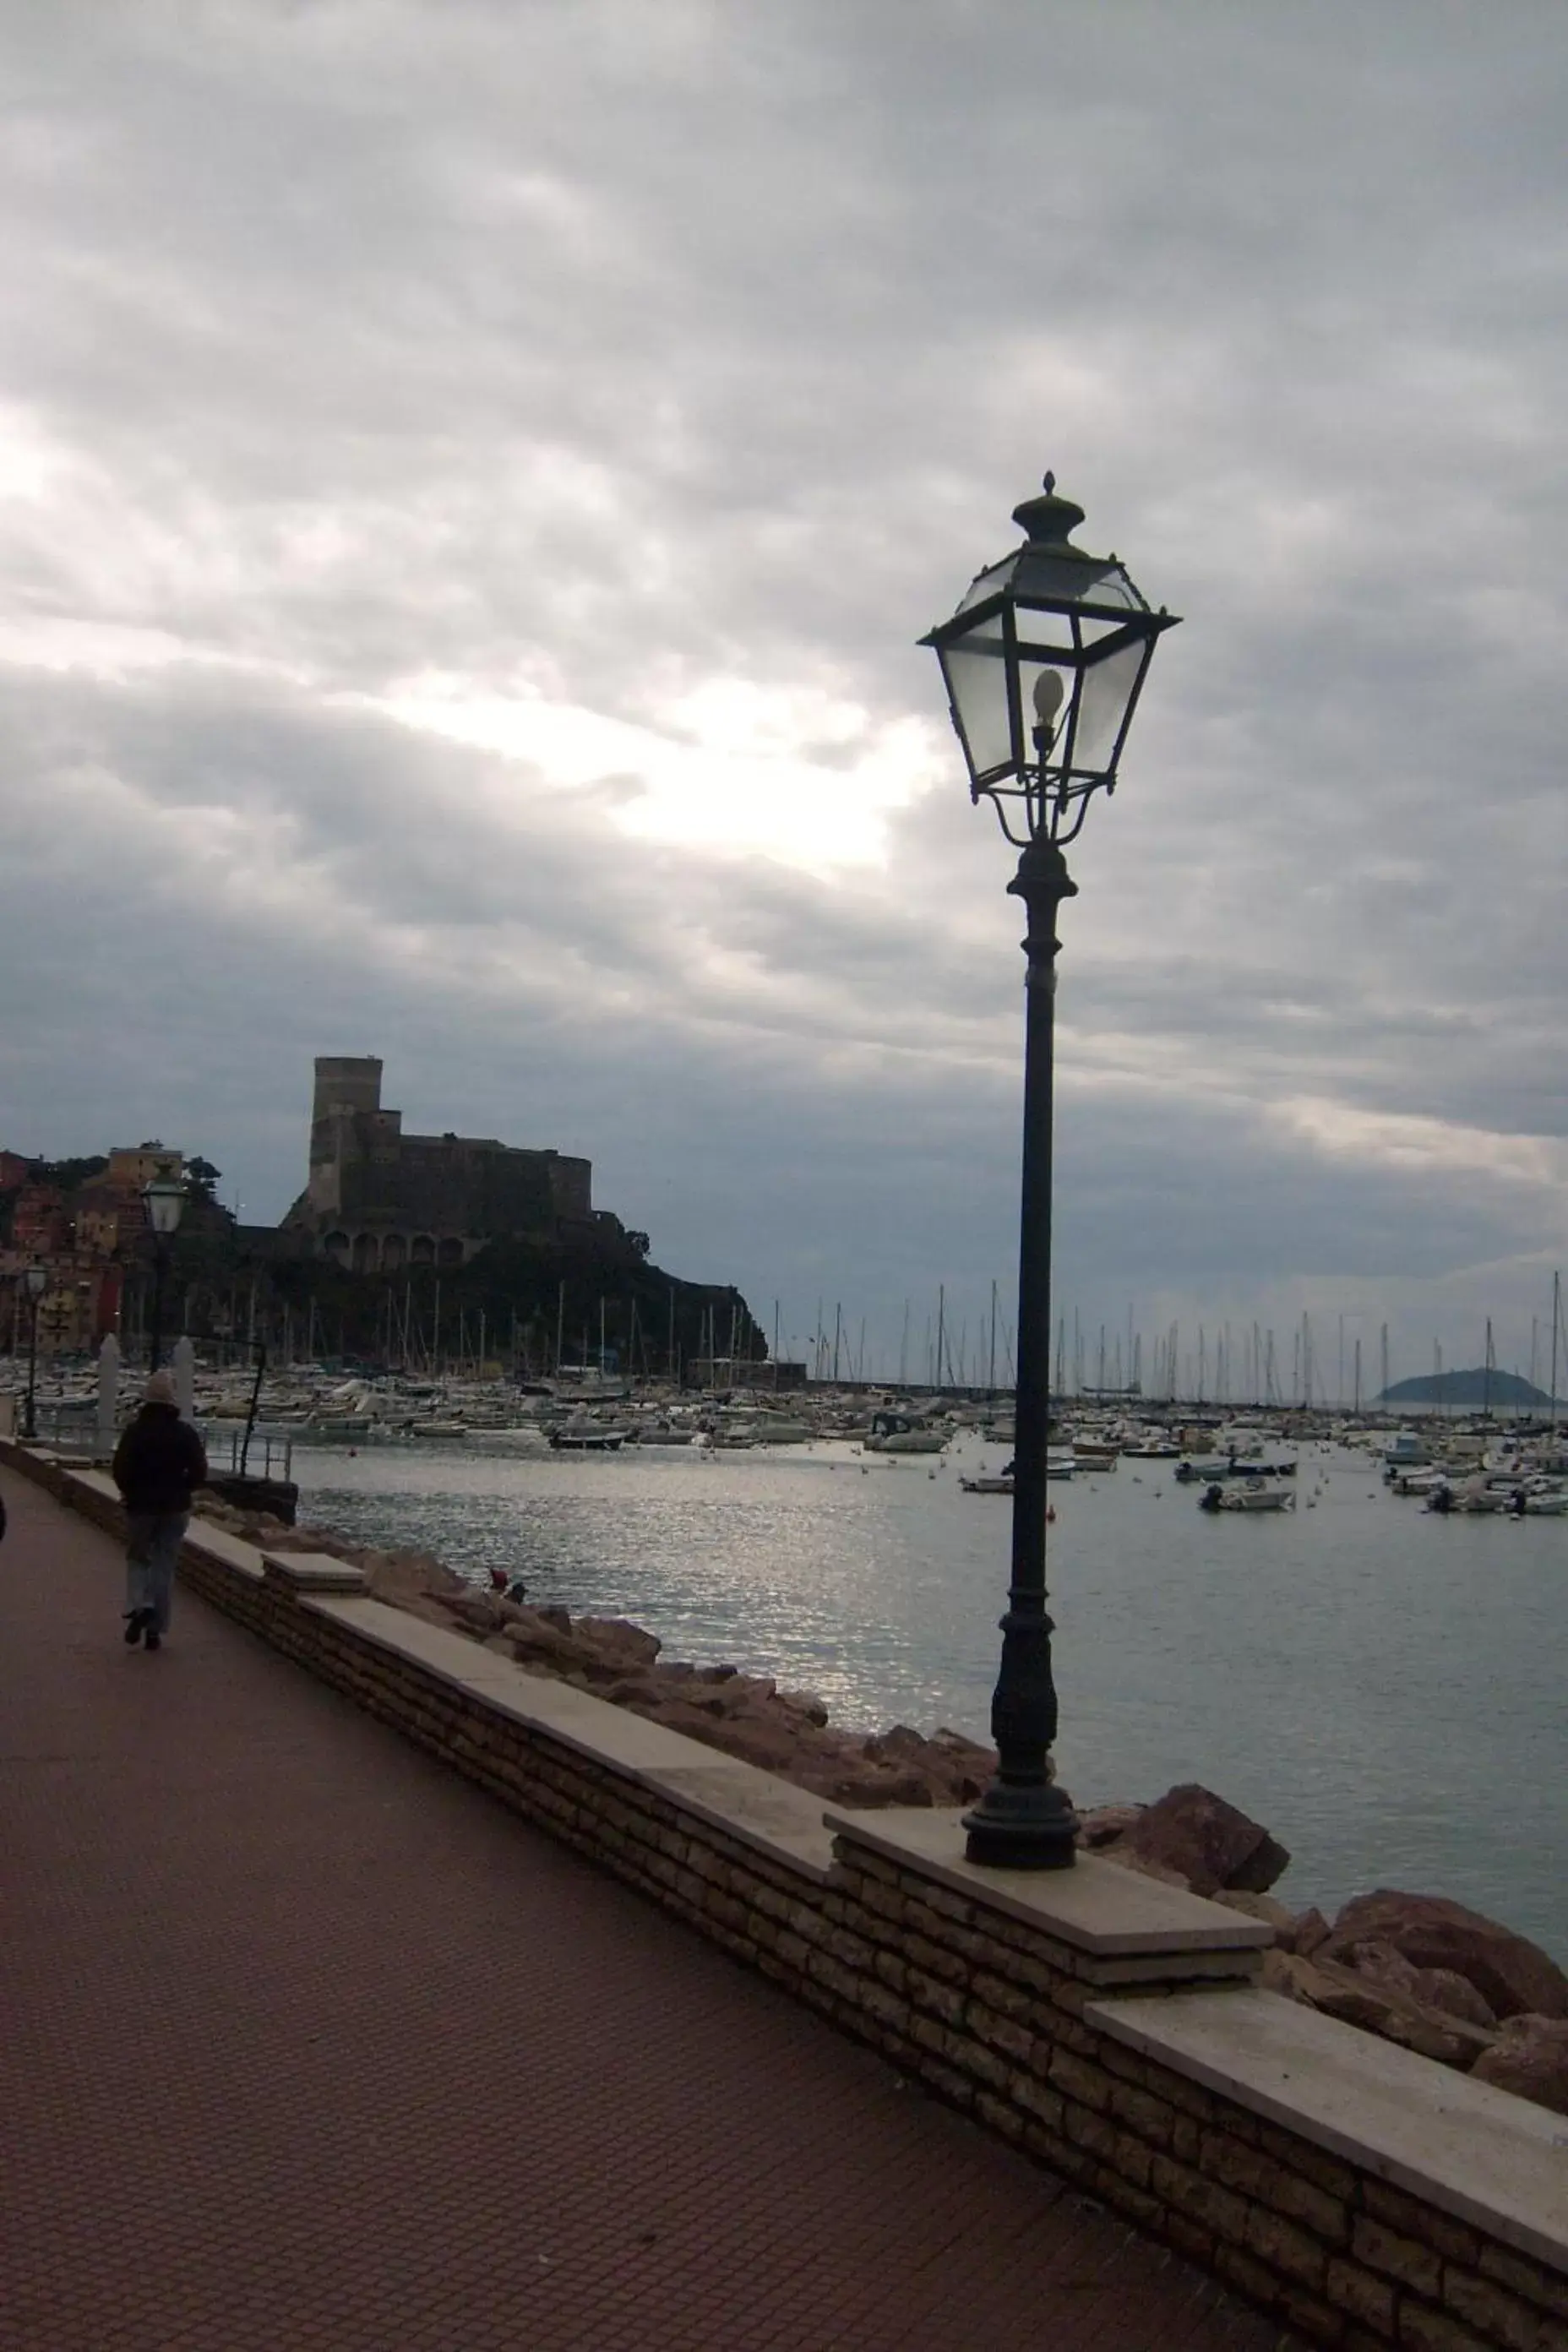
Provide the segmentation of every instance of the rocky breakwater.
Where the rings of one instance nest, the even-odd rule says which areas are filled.
[[[1568,1977],[1542,1949],[1498,1923],[1446,1898],[1384,1889],[1351,1899],[1330,1922],[1316,1907],[1296,1912],[1271,1894],[1290,1857],[1264,1827],[1198,1784],[1182,1784],[1151,1804],[1110,1804],[1084,1813],[1079,1836],[1086,1850],[1236,1908],[1271,1926],[1276,1939],[1264,1962],[1265,1981],[1282,1996],[1568,2115]],[[951,1729],[926,1736],[902,1726],[865,1736],[834,1727],[820,1697],[729,1666],[667,1660],[658,1636],[627,1620],[579,1616],[479,1588],[427,1553],[361,1547],[326,1528],[287,1527],[213,1499],[205,1514],[256,1544],[330,1552],[360,1567],[373,1597],[510,1657],[526,1671],[559,1678],[846,1807],[960,1806],[976,1799],[994,1769],[994,1751]]]
[[[974,1801],[994,1769],[994,1751],[952,1730],[939,1730],[930,1738],[903,1726],[867,1736],[834,1727],[819,1696],[725,1664],[700,1664],[664,1658],[659,1637],[627,1620],[573,1615],[562,1607],[539,1607],[475,1585],[426,1552],[364,1548],[320,1527],[288,1527],[203,1497],[203,1514],[258,1545],[328,1552],[360,1567],[372,1597],[510,1656],[525,1670],[555,1677],[806,1789],[826,1801],[851,1807],[955,1806]]]
[[[1270,1894],[1289,1857],[1262,1827],[1205,1790],[1188,1784],[1147,1806],[1110,1806],[1084,1817],[1085,1842],[1110,1858],[1192,1889],[1271,1925],[1276,1942],[1264,1959],[1264,1982],[1292,2000],[1550,2108],[1568,2115],[1568,1976],[1540,1947],[1493,1920],[1447,1898],[1384,1888],[1350,1899],[1331,1921],[1314,1907],[1297,1913]]]

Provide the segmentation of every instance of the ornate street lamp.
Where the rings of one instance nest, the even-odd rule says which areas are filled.
[[[161,1362],[163,1297],[169,1262],[169,1242],[178,1228],[184,1205],[184,1190],[176,1179],[165,1175],[155,1177],[143,1188],[142,1196],[148,1223],[153,1234],[154,1275],[150,1348],[150,1370],[157,1370]]]
[[[29,1265],[23,1271],[23,1283],[29,1303],[30,1318],[28,1371],[25,1410],[25,1438],[31,1443],[36,1437],[36,1386],[38,1324],[41,1301],[48,1282],[47,1269],[41,1265]]]
[[[982,1864],[1025,1869],[1068,1868],[1074,1861],[1077,1822],[1068,1795],[1049,1778],[1058,1717],[1046,1583],[1047,1459],[1049,1411],[1051,1179],[1056,922],[1061,901],[1077,894],[1061,853],[1079,832],[1095,793],[1114,791],[1121,753],[1157,639],[1177,616],[1151,609],[1117,558],[1095,558],[1070,541],[1084,511],[1056,493],[1049,473],[1042,493],[1013,510],[1026,542],[974,579],[953,615],[920,641],[937,651],[974,800],[992,799],[1007,838],[1023,851],[1008,890],[1026,907],[1026,1040],[1011,1583],[991,1720],[999,1770],[965,1822],[968,1858]]]

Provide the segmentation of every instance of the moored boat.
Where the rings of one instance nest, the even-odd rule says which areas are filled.
[[[1258,1480],[1227,1486],[1215,1480],[1209,1484],[1199,1501],[1199,1507],[1211,1512],[1247,1513],[1280,1512],[1294,1508],[1297,1496],[1289,1489],[1268,1486]]]
[[[918,1423],[909,1416],[889,1412],[881,1412],[873,1415],[869,1429],[863,1441],[866,1451],[887,1454],[935,1454],[944,1451],[948,1442],[947,1433]]]

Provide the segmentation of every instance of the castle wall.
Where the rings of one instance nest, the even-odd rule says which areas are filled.
[[[510,1236],[552,1237],[563,1222],[592,1217],[590,1160],[505,1145],[494,1139],[404,1135],[400,1112],[381,1107],[382,1062],[368,1056],[316,1059],[308,1188],[285,1222],[310,1232],[323,1252],[366,1270],[421,1263],[462,1264],[488,1241]]]

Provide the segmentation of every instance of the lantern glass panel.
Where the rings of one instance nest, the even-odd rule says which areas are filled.
[[[1110,606],[1118,610],[1145,610],[1143,601],[1121,565],[1111,562],[1026,546],[1011,559],[1012,591],[1020,603],[1039,603],[1058,606],[1081,604]]]
[[[177,1231],[184,1205],[184,1194],[176,1183],[154,1181],[144,1190],[143,1197],[150,1223],[155,1234],[166,1237]]]
[[[1016,564],[1016,552],[977,575],[955,607],[954,618],[1005,591],[1008,585]]]
[[[950,696],[972,770],[977,778],[1007,764],[1013,758],[1005,665],[1000,634],[975,641],[971,639],[948,646],[941,654]]]
[[[1073,768],[1103,771],[1113,762],[1129,705],[1139,681],[1148,652],[1148,641],[1140,639],[1085,668],[1079,694],[1077,724],[1072,751]]]

